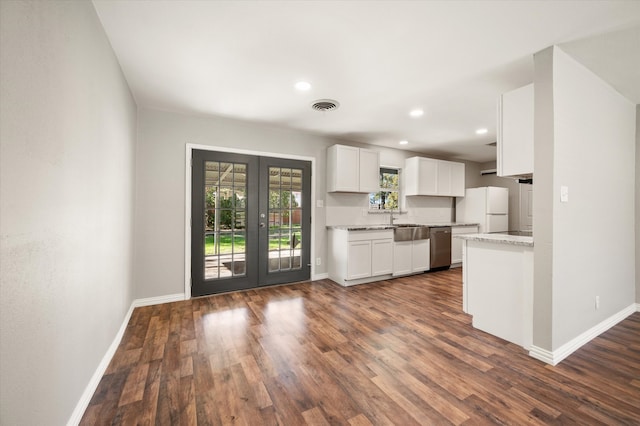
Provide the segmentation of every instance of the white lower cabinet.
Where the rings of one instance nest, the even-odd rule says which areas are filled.
[[[394,257],[393,266],[393,275],[396,276],[410,274],[412,271],[412,255],[413,241],[402,241],[400,242],[394,242],[393,259]]]
[[[390,274],[393,272],[393,238],[387,239],[373,240],[371,243],[371,275],[376,276]]]
[[[479,232],[478,226],[453,226],[452,229],[451,259],[452,267],[462,266],[463,256],[463,240],[457,238],[453,238],[453,235],[474,234]]]
[[[328,266],[330,279],[342,285],[347,286],[384,279],[390,277],[393,271],[393,230],[361,230],[351,231],[344,229],[329,229],[329,262]]]
[[[394,242],[393,255],[393,276],[399,276],[419,272],[423,272],[429,270],[430,266],[430,240],[425,240]]]
[[[428,239],[426,240],[419,240],[413,241],[412,248],[412,272],[421,272],[426,271],[430,269],[430,240]]]
[[[371,276],[372,256],[372,241],[356,241],[348,243],[347,264],[347,273],[345,278],[349,280],[363,278]]]

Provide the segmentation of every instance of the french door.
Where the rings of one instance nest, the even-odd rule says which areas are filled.
[[[230,153],[194,150],[192,159],[191,260],[192,296],[196,296],[290,282],[308,280],[310,276],[310,213],[311,207],[310,162],[305,161],[254,156]]]

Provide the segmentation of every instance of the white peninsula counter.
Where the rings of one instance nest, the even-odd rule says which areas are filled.
[[[496,234],[469,234],[453,236],[463,241],[463,310],[474,317],[472,323],[474,327],[529,349],[532,343],[533,299],[533,237]]]

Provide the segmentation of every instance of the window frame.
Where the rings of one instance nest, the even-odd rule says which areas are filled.
[[[401,168],[390,166],[379,166],[379,184],[378,191],[369,193],[369,211],[376,212],[376,211],[383,212],[400,212],[401,182]],[[382,196],[377,203],[371,203],[377,195],[383,193],[397,193],[397,206],[394,208],[384,208],[385,204],[381,202]],[[383,175],[384,173],[397,175],[397,185],[393,187],[387,187],[383,186]]]

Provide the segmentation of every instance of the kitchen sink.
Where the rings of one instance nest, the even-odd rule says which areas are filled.
[[[429,239],[429,228],[426,226],[411,224],[399,224],[395,225],[394,232],[394,241],[409,241],[418,240]]]
[[[416,240],[423,240],[428,239],[430,238],[430,234],[429,227],[425,226],[417,226],[414,231],[414,235],[413,239]]]
[[[402,226],[398,226],[398,227],[394,229],[394,241],[412,241],[413,239],[413,235],[415,227]]]

